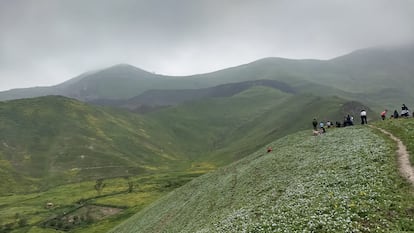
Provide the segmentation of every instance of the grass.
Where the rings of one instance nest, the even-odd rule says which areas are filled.
[[[368,127],[350,127],[330,130],[327,134],[315,137],[308,131],[290,135],[269,144],[275,149],[271,154],[265,153],[265,147],[242,160],[200,177],[172,192],[111,231],[119,233],[134,232],[306,232],[385,232],[414,231],[414,199],[411,188],[398,174],[395,156],[395,145],[382,135],[378,135]]]
[[[86,233],[95,232],[103,232],[119,224],[127,218],[174,189],[181,186],[204,172],[188,171],[190,172],[163,173],[125,178],[108,179],[104,180],[105,186],[100,194],[94,189],[95,182],[91,181],[59,186],[44,192],[22,195],[1,196],[0,201],[1,205],[0,210],[0,232],[5,231],[7,225],[14,230],[11,232],[44,232],[48,232],[48,228],[41,227],[47,220],[56,216],[63,216],[83,206],[92,205],[115,207],[123,209],[121,213],[104,219],[99,221],[93,221],[87,224],[81,224],[70,231],[73,232]],[[128,182],[132,182],[134,186],[132,192],[127,192],[129,187]],[[46,203],[51,202],[54,204],[53,208],[46,208]],[[27,224],[20,226],[18,222],[24,218]]]
[[[157,123],[150,119],[135,114],[90,106],[81,102],[62,97],[50,96],[40,98],[0,102],[0,177],[2,181],[0,187],[2,195],[43,190],[67,183],[123,176],[133,176],[156,170],[161,171],[180,169],[184,170],[191,165],[184,160],[179,148],[172,146],[165,147],[165,142],[172,142],[176,140],[170,135]]]

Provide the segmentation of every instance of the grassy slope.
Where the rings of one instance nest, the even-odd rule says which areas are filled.
[[[374,133],[370,128],[356,127],[329,130],[327,134],[316,137],[311,136],[309,131],[297,133],[275,141],[270,144],[276,150],[267,155],[264,148],[239,161],[198,178],[171,193],[111,231],[119,233],[143,232],[292,232],[296,230],[310,232],[370,232],[414,230],[413,217],[414,200],[411,188],[398,175],[393,144],[385,138]]]
[[[343,115],[343,106],[346,101],[338,98],[326,98],[309,95],[292,95],[267,87],[256,86],[229,98],[214,98],[198,102],[190,103],[156,112],[147,115],[171,130],[170,134],[180,139],[178,142],[188,156],[195,160],[208,158],[215,163],[223,165],[241,158],[247,155],[276,138],[282,137],[290,133],[311,127],[311,121],[314,116],[321,120],[341,120]]]
[[[5,193],[11,193],[36,190],[40,185],[45,188],[64,183],[108,177],[134,175],[149,171],[184,170],[192,167],[224,165],[243,157],[271,140],[308,127],[311,119],[304,118],[303,114],[314,116],[325,120],[340,117],[341,106],[345,101],[335,98],[325,98],[308,95],[295,96],[267,87],[256,86],[229,98],[214,98],[182,105],[149,114],[145,116],[90,106],[74,100],[61,97],[53,96],[4,102],[0,102],[0,174],[3,181],[0,188]]]
[[[152,172],[177,170],[191,173],[192,171],[205,172],[218,164],[222,165],[238,159],[274,139],[304,128],[310,128],[310,120],[302,116],[318,116],[318,118],[336,120],[330,117],[342,116],[344,111],[350,111],[354,105],[337,98],[323,98],[310,95],[294,96],[273,89],[258,86],[229,98],[212,99],[197,103],[192,103],[151,114],[145,117],[124,112],[119,113],[112,110],[92,107],[73,100],[61,97],[49,97],[7,102],[0,105],[2,120],[2,137],[0,154],[3,159],[0,165],[4,191],[13,192],[29,188],[32,183],[45,184],[51,187],[66,181],[80,181],[86,179],[93,179],[90,188],[97,177],[110,177],[124,175],[133,176],[135,172],[125,173],[127,165],[129,170],[134,166],[147,168],[162,167]],[[35,216],[43,218],[47,216],[47,211],[41,211],[46,199],[59,200],[68,196],[72,197],[61,205],[72,206],[79,196],[70,194],[64,189],[58,194],[51,189],[52,194],[44,193],[32,194],[37,197],[30,204],[10,201],[10,197],[4,197],[2,203],[9,203],[0,209],[9,220],[17,213],[23,214],[31,219]],[[124,215],[116,219],[93,224],[76,232],[89,232],[97,228],[99,233],[112,227],[127,216]],[[69,170],[75,166],[94,167],[100,162],[104,165],[118,165],[114,162],[123,159],[128,160],[128,164],[118,169],[106,167],[101,169]],[[48,160],[55,159],[50,168],[44,169],[43,173],[36,174],[39,165],[44,166],[42,162],[30,164],[32,158]],[[97,150],[101,153],[93,160],[82,159],[79,164],[78,154],[88,155],[91,150]],[[125,203],[124,195],[114,195],[103,204]],[[12,173],[12,166],[27,166],[24,175]],[[142,199],[138,196],[126,198],[147,204],[156,199]],[[80,193],[94,193],[81,188],[72,187],[73,191]],[[63,155],[68,152],[67,159],[61,161],[53,155]],[[177,160],[167,154],[181,153]],[[24,164],[19,165],[19,156],[28,161]],[[148,157],[133,156],[140,151]],[[178,159],[188,158],[183,163]],[[156,158],[153,162],[148,154]],[[34,173],[38,179],[31,179]],[[34,213],[44,212],[44,216]],[[91,136],[93,144],[91,149],[90,142]],[[139,210],[134,208],[127,213]],[[18,150],[16,144],[23,148]],[[25,195],[17,197],[25,199]],[[32,149],[41,147],[38,151]],[[67,152],[59,154],[62,150]],[[154,150],[145,151],[149,148]]]
[[[146,170],[165,170],[178,165],[181,158],[177,148],[172,145],[165,149],[162,142],[174,141],[159,125],[150,120],[131,113],[117,113],[113,111],[89,106],[80,102],[62,97],[50,96],[33,99],[28,99],[6,102],[0,102],[0,173],[2,180],[0,188],[3,194],[11,192],[27,191],[36,187],[29,187],[28,183],[34,183],[38,186],[51,186],[68,182],[105,177],[140,174]]]

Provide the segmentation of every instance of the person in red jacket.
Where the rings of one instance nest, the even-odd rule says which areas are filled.
[[[387,109],[385,109],[382,113],[381,111],[381,116],[382,120],[385,120],[387,112]]]

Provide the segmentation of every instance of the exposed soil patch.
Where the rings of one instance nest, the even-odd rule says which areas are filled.
[[[402,176],[405,178],[414,186],[414,170],[409,160],[409,154],[406,147],[399,138],[395,137],[394,135],[387,131],[381,128],[376,127],[371,125],[371,127],[372,127],[379,130],[383,133],[387,135],[393,140],[397,142],[397,147],[398,145],[397,152],[398,158],[399,170]]]

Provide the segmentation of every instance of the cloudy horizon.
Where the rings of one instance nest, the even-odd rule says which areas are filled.
[[[213,0],[188,1],[182,0],[155,0],[149,1],[135,0],[113,1],[87,0],[58,1],[54,0],[14,0],[12,1],[0,1],[0,29],[2,33],[0,40],[0,91],[15,88],[55,85],[88,71],[107,67],[122,63],[127,63],[148,71],[168,75],[187,75],[210,72],[243,64],[267,57],[280,57],[294,59],[329,59],[346,54],[358,49],[383,45],[414,43],[414,1],[406,0],[368,0],[364,1],[350,0],[316,0],[312,1],[264,0],[260,1],[238,0],[221,1]]]

